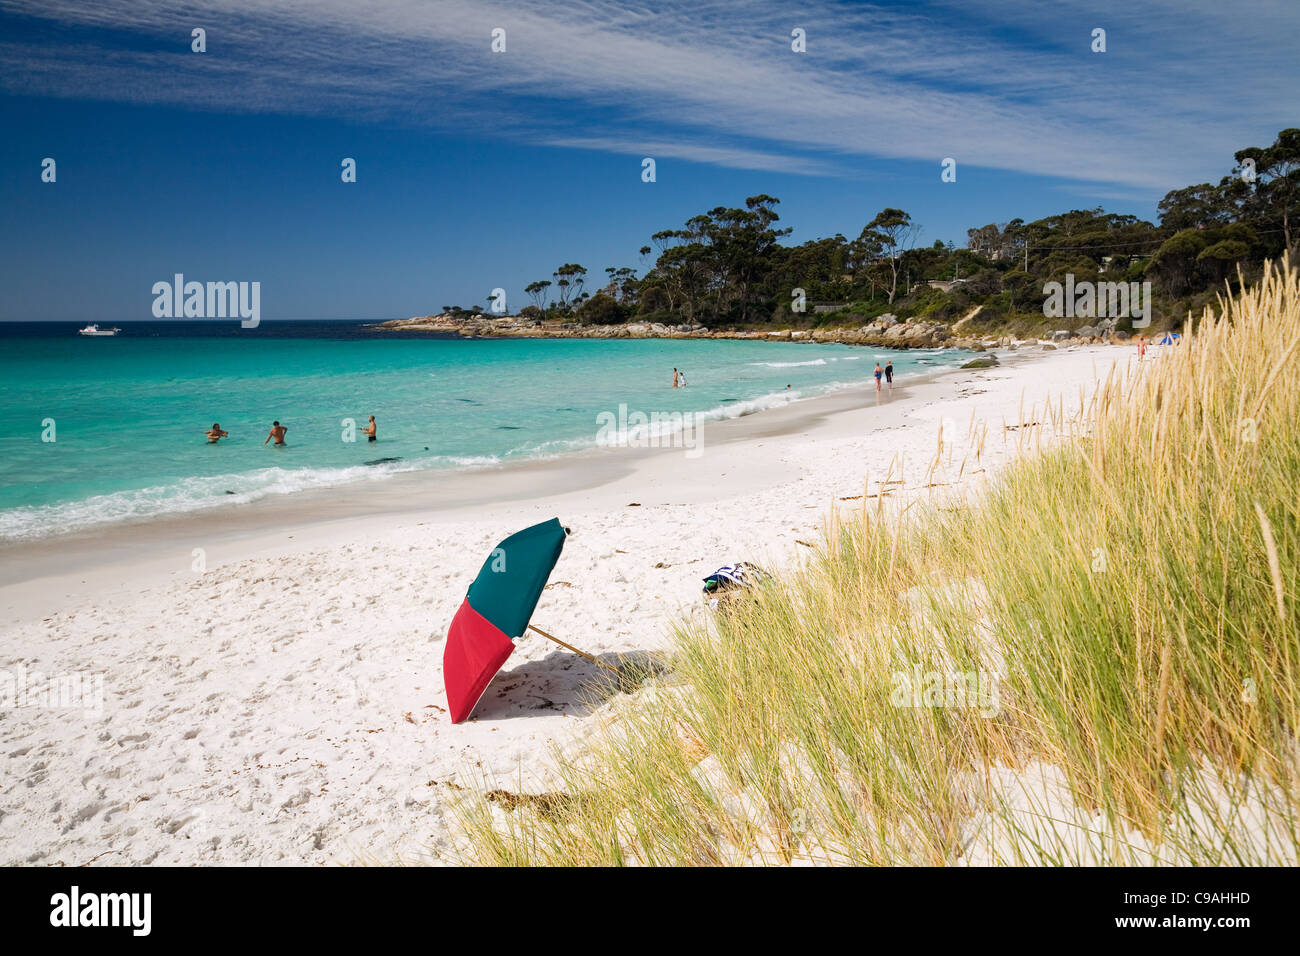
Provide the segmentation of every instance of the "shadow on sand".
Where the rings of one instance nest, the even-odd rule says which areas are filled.
[[[488,687],[470,719],[480,721],[501,720],[550,714],[586,716],[617,694],[635,692],[649,679],[665,672],[666,666],[660,656],[638,651],[622,654],[606,653],[597,656],[601,663],[618,668],[617,675],[573,653],[557,650],[540,660],[525,662],[514,668],[503,670]]]

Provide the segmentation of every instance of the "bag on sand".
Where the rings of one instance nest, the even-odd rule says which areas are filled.
[[[746,562],[738,562],[734,564],[723,566],[705,578],[703,588],[705,595],[714,598],[709,602],[712,607],[717,607],[718,595],[727,596],[732,592],[753,587],[767,577],[766,573],[756,566]]]

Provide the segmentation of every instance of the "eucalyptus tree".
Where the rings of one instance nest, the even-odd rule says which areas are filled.
[[[525,292],[532,298],[534,303],[539,310],[545,311],[547,305],[548,291],[552,284],[550,280],[540,280],[531,283],[525,287]]]
[[[1295,240],[1294,232],[1300,217],[1300,128],[1290,128],[1280,131],[1273,145],[1264,148],[1249,147],[1236,153],[1238,179],[1249,184],[1251,196],[1249,206],[1252,217],[1263,224],[1280,226],[1284,249],[1291,249]],[[1247,162],[1253,169],[1253,175],[1242,175]]]
[[[920,227],[912,222],[910,215],[902,210],[890,207],[880,211],[872,221],[868,223],[859,237],[859,241],[878,248],[888,269],[888,301],[892,305],[897,295],[900,254],[911,248],[920,232]]]
[[[576,263],[567,263],[558,268],[553,275],[558,293],[558,300],[557,304],[561,312],[570,312],[571,306],[582,300],[582,291],[587,273],[586,268]]]

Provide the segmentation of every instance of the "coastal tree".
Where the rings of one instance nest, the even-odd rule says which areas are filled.
[[[547,306],[548,292],[552,284],[550,280],[539,280],[531,283],[525,287],[525,292],[532,298],[534,305],[540,310],[544,312]]]
[[[1226,222],[1231,218],[1232,208],[1220,186],[1204,183],[1168,192],[1158,205],[1161,225],[1172,233],[1191,228],[1202,228]]]
[[[715,270],[717,299],[714,313],[716,318],[726,314],[744,324],[750,320],[755,291],[772,270],[774,249],[779,238],[789,234],[791,229],[774,229],[774,223],[780,219],[774,208],[780,200],[765,194],[747,198],[744,209],[719,207],[708,213],[706,234]]]
[[[1204,266],[1215,282],[1222,282],[1230,273],[1234,265],[1244,259],[1250,250],[1250,246],[1241,240],[1225,239],[1204,248],[1196,255],[1196,262],[1200,265]]]
[[[670,308],[690,320],[751,322],[758,302],[770,300],[773,294],[769,280],[783,253],[777,241],[791,230],[775,228],[777,199],[764,194],[747,198],[744,208],[720,206],[688,219],[682,229],[657,231],[651,238],[660,251],[658,260],[642,284],[645,289],[656,288],[668,299]]]
[[[656,273],[662,280],[660,287],[667,297],[669,310],[680,312],[690,321],[695,321],[700,311],[701,298],[706,290],[708,282],[703,256],[703,246],[697,242],[669,247],[663,252],[656,266]]]
[[[964,293],[977,301],[982,300],[999,292],[1002,288],[1001,275],[994,268],[983,268],[973,273],[963,288]]]
[[[1254,217],[1279,225],[1285,250],[1293,247],[1293,230],[1300,215],[1300,128],[1290,128],[1281,131],[1272,145],[1264,148],[1250,147],[1237,152],[1235,156],[1238,172],[1248,159],[1254,165],[1254,173],[1249,208]]]
[[[1014,310],[1019,306],[1027,305],[1037,293],[1041,291],[1041,286],[1033,275],[1023,270],[1018,269],[1003,274],[1001,278],[1001,288],[1006,295],[1008,308]]]
[[[637,291],[637,278],[635,270],[628,267],[606,267],[605,271],[609,279],[609,288],[613,288],[617,302],[635,304]]]
[[[1153,257],[1152,263],[1157,273],[1175,294],[1181,294],[1191,289],[1195,284],[1197,255],[1208,245],[1201,229],[1184,229],[1167,239]]]
[[[576,312],[577,318],[585,324],[606,325],[616,324],[625,320],[630,311],[619,304],[613,296],[601,290],[579,306]]]
[[[840,299],[849,295],[853,276],[850,271],[848,244],[844,236],[838,234],[828,238],[811,240],[795,247],[777,247],[773,252],[773,268],[766,287],[766,294],[780,305],[787,301],[793,288],[803,288],[810,299]]]
[[[1247,223],[1237,222],[1228,224],[1206,234],[1207,245],[1196,255],[1196,262],[1211,283],[1219,285],[1234,274],[1238,265],[1242,264],[1260,244],[1256,231]]]
[[[587,270],[581,265],[574,263],[567,263],[558,268],[553,275],[558,293],[558,306],[561,312],[568,312],[575,303],[580,300]]]
[[[1006,230],[1007,224],[998,225],[991,223],[984,226],[967,230],[968,241],[967,248],[974,252],[991,260],[997,260],[1002,258],[1007,242]]]
[[[858,242],[865,243],[868,249],[878,249],[888,270],[888,302],[893,305],[897,293],[900,254],[912,246],[919,232],[919,227],[913,223],[909,214],[902,210],[890,207],[881,211],[864,227]]]
[[[929,279],[941,278],[949,274],[952,270],[951,260],[954,252],[950,250],[940,241],[936,240],[930,247],[920,246],[905,251],[900,257],[900,274],[904,274],[912,284],[924,282]]]

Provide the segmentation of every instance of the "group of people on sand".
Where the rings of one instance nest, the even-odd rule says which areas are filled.
[[[285,447],[285,438],[288,426],[282,425],[277,419],[272,425],[264,442],[264,446],[273,441],[276,447]],[[222,429],[219,423],[214,423],[210,429],[204,431],[210,444],[217,444],[221,439],[229,436],[229,432]],[[375,442],[377,438],[377,427],[374,415],[370,415],[367,424],[362,430],[369,442]]]

